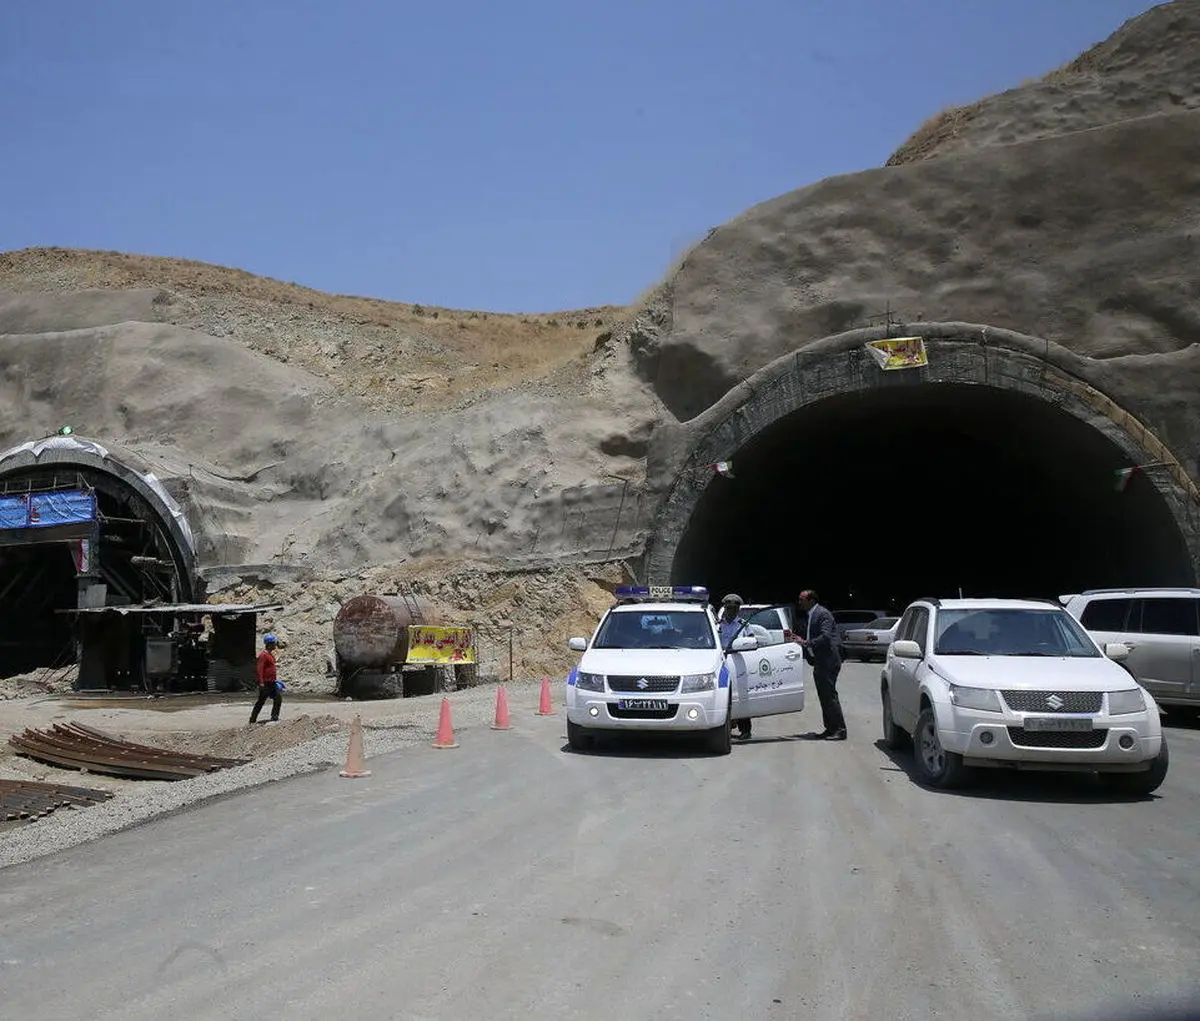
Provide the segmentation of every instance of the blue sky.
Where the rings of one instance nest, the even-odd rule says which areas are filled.
[[[760,201],[826,177],[880,165],[918,124],[937,110],[1019,84],[1067,61],[1151,5],[1147,0],[651,0],[402,3],[395,0],[113,0],[0,0],[0,250],[45,245],[113,249],[215,262],[335,292],[464,308],[533,312],[631,300],[706,231]]]

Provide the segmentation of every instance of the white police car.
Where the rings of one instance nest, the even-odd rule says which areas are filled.
[[[616,604],[606,612],[591,639],[570,638],[569,648],[584,653],[578,666],[568,675],[566,691],[568,742],[573,750],[589,746],[597,731],[706,731],[708,749],[717,755],[730,753],[732,720],[800,711],[804,704],[804,662],[799,644],[790,641],[761,648],[753,634],[735,634],[728,649],[722,648],[717,620],[703,586],[625,586],[615,589]]]

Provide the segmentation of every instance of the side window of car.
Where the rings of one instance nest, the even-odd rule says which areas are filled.
[[[910,634],[916,610],[911,608],[904,611],[897,626],[895,638],[895,641],[910,640]]]
[[[1081,616],[1081,623],[1085,629],[1092,631],[1117,632],[1137,629],[1128,623],[1129,611],[1132,600],[1125,598],[1115,599],[1093,599],[1086,606]]]
[[[911,639],[919,645],[923,657],[927,652],[927,643],[928,627],[930,616],[928,610],[918,606],[915,610],[911,630]]]
[[[1142,601],[1141,633],[1150,634],[1193,636],[1200,634],[1197,618],[1196,601],[1191,598],[1149,598]]]

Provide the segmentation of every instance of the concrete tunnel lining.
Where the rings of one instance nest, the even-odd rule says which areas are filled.
[[[900,601],[924,594],[953,595],[959,584],[990,595],[1054,595],[1077,587],[1124,584],[1194,584],[1197,576],[1200,501],[1195,485],[1172,452],[1143,424],[1079,377],[1071,353],[1036,338],[974,324],[938,323],[892,328],[891,335],[924,336],[931,363],[926,368],[883,373],[863,349],[864,342],[890,335],[883,328],[844,333],[775,360],[697,418],[678,427],[665,459],[675,474],[650,536],[644,570],[647,580],[737,588],[745,598],[790,600],[800,584],[825,585],[831,600],[874,604],[889,595]],[[1030,570],[1030,587],[1020,592],[1013,579],[974,570],[981,546],[956,530],[959,581],[912,570],[912,587],[903,583],[904,564],[917,565],[939,529],[967,514],[987,520],[1008,506],[1018,541],[1026,520],[1038,522],[1033,534],[1007,548],[1059,560],[1060,570]],[[889,438],[925,437],[898,493],[895,475],[873,461],[874,485],[845,463],[818,468],[822,448],[877,455]],[[957,518],[939,507],[948,487],[934,485],[940,496],[923,496],[941,448],[968,454],[963,483],[986,500],[958,498]],[[1113,471],[1120,466],[1166,461],[1164,468],[1136,477],[1126,493],[1115,493]],[[976,442],[975,457],[1012,480],[1012,489],[988,485],[986,474],[972,468],[963,435]],[[721,460],[734,460],[736,480],[718,478],[703,467]],[[924,522],[921,536],[905,536],[897,521]],[[824,548],[808,536],[814,514]],[[873,549],[874,569],[857,549]],[[784,509],[763,513],[772,500]],[[1049,470],[1056,446],[1061,462]],[[743,556],[721,552],[742,547]]]

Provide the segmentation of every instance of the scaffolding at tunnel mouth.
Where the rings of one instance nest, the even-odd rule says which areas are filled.
[[[1094,439],[1098,468],[1085,485],[1102,504],[1112,489],[1116,470],[1149,463],[1155,469],[1141,473],[1135,491],[1127,495],[1126,506],[1142,501],[1156,506],[1155,516],[1176,543],[1178,563],[1169,570],[1157,569],[1163,583],[1195,584],[1200,534],[1200,499],[1194,481],[1154,431],[1104,393],[1069,371],[1071,365],[1047,358],[1052,346],[1035,339],[965,324],[931,324],[902,330],[924,336],[929,349],[929,366],[903,372],[884,372],[861,352],[864,342],[885,336],[885,330],[858,330],[782,357],[733,390],[704,414],[679,428],[690,436],[678,443],[673,475],[658,511],[648,546],[644,575],[652,582],[725,584],[717,579],[696,577],[698,561],[688,550],[690,533],[703,524],[706,504],[749,484],[746,473],[754,471],[753,450],[766,434],[806,415],[810,428],[797,442],[818,442],[822,429],[811,424],[840,401],[876,402],[882,407],[898,395],[912,398],[970,386],[973,400],[994,392],[1018,400]],[[768,529],[775,564],[786,564],[800,550],[786,529]],[[881,493],[874,519],[881,523],[905,510],[894,491],[889,500]],[[737,464],[736,481],[701,469],[724,460]],[[810,479],[815,486],[838,487],[841,481],[836,473]],[[879,438],[887,437],[889,424],[880,413],[872,426]],[[804,563],[793,563],[798,575],[786,584],[788,591],[807,577]],[[771,469],[777,480],[786,478],[787,469],[777,462]],[[1144,574],[1125,583],[1159,581]],[[743,508],[742,523],[754,520]],[[1161,553],[1161,564],[1175,554]],[[914,480],[920,480],[918,455]]]

